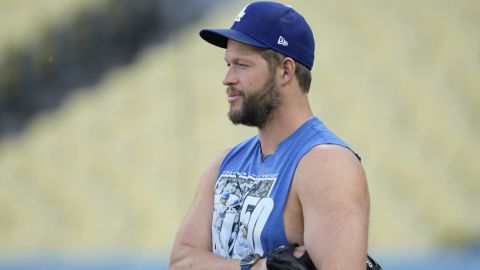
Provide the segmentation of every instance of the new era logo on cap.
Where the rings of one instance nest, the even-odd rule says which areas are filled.
[[[252,3],[244,7],[236,17],[234,22],[230,29],[204,29],[200,32],[200,36],[208,42],[219,47],[226,48],[229,39],[260,48],[269,48],[295,60],[304,65],[309,69],[313,67],[315,46],[313,35],[309,25],[299,13],[289,6],[283,4],[272,2],[262,1]]]
[[[277,43],[278,44],[284,46],[288,46],[288,42],[284,37],[280,36],[279,37]]]

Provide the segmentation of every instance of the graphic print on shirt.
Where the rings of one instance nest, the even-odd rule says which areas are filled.
[[[277,178],[277,175],[269,175],[255,176],[232,172],[223,172],[219,177],[215,187],[214,209],[212,223],[212,239],[213,253],[228,258],[240,259],[251,253],[264,254],[260,237],[266,222],[273,208],[273,200],[269,196],[272,188]]]

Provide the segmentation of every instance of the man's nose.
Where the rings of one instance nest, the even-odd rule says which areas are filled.
[[[237,83],[238,81],[237,77],[235,76],[234,72],[233,72],[231,67],[229,67],[225,76],[223,80],[223,84],[226,86],[232,85]]]

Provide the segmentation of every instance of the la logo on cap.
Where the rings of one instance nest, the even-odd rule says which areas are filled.
[[[248,3],[239,13],[236,17],[235,20],[236,22],[240,22],[242,18],[246,13],[245,12],[246,8],[250,5]]]

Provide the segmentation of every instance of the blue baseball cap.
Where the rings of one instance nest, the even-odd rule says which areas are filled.
[[[228,38],[245,44],[262,48],[268,48],[290,57],[304,65],[311,70],[313,66],[315,44],[312,30],[302,15],[289,6],[279,3],[262,1],[249,4],[240,11],[230,29],[204,29],[199,32],[200,36],[206,41],[214,45],[226,49]]]

